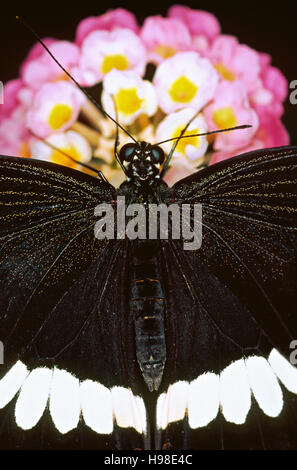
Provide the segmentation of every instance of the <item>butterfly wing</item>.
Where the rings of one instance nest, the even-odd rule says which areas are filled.
[[[164,246],[164,268],[167,272],[168,332],[169,342],[178,346],[169,350],[167,374],[157,408],[157,423],[159,430],[159,445],[187,448],[296,448],[296,415],[297,371],[289,362],[291,341],[297,337],[297,148],[290,147],[256,151],[210,167],[176,183],[172,190],[172,199],[180,204],[202,204],[202,247],[196,251],[184,251],[182,242],[172,240]]]
[[[132,448],[145,446],[141,437],[146,426],[143,402],[136,396],[133,363],[130,359],[132,346],[129,347],[130,324],[125,323],[126,306],[123,302],[125,250],[124,244],[96,239],[94,235],[94,208],[101,202],[113,202],[116,198],[116,190],[110,185],[80,172],[44,162],[3,156],[0,160],[0,235],[1,241],[0,264],[0,338],[4,345],[5,362],[1,366],[0,397],[2,411],[1,428],[1,445],[5,448],[91,448]],[[140,417],[137,423],[129,421],[129,410]],[[122,400],[128,408],[126,415],[118,405]],[[135,396],[127,387],[134,385]],[[122,431],[129,426],[128,432]]]

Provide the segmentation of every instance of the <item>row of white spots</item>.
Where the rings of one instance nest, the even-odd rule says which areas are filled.
[[[252,393],[259,406],[265,414],[271,417],[278,417],[283,407],[283,397],[281,388],[278,379],[290,391],[297,394],[297,369],[288,362],[277,350],[272,349],[267,361],[264,357],[253,356],[233,362],[222,371],[220,375],[209,372],[203,374],[191,382],[181,381],[169,386],[167,393],[161,394],[157,402],[157,424],[160,429],[165,429],[169,423],[182,420],[187,412],[188,416],[189,426],[193,429],[202,428],[215,419],[220,408],[227,422],[243,425],[251,406]]]
[[[130,389],[122,387],[115,387],[109,389],[97,382],[86,380],[80,383],[78,379],[67,371],[58,369],[38,368],[30,372],[22,362],[18,361],[0,381],[0,408],[5,407],[19,391],[15,409],[16,424],[24,430],[33,428],[41,418],[49,401],[49,408],[52,419],[58,431],[64,434],[77,427],[81,413],[87,426],[96,432],[102,434],[109,434],[113,432],[114,421],[122,428],[133,427],[140,433],[146,433],[147,422],[145,406],[142,398],[133,395]],[[297,394],[297,369],[274,349],[267,360],[263,357],[255,356],[233,362],[218,375],[211,372],[204,373],[190,383],[182,381],[170,385],[167,392],[160,395],[157,402],[157,424],[159,428],[165,429],[169,423],[182,420],[187,412],[190,427],[194,429],[203,427],[215,419],[220,408],[227,422],[243,425],[251,406],[251,393],[265,414],[271,417],[278,417],[283,407],[283,398],[278,378],[288,390]]]
[[[40,420],[49,401],[49,410],[54,424],[58,431],[64,434],[77,427],[81,413],[87,426],[96,432],[102,434],[109,434],[113,432],[114,420],[121,428],[132,427],[140,433],[146,433],[147,422],[145,406],[141,397],[134,396],[130,389],[122,387],[114,387],[110,390],[101,384],[90,380],[86,380],[80,383],[77,378],[65,370],[57,369],[37,368],[29,372],[27,367],[19,360],[0,381],[0,408],[5,407],[15,396],[19,392],[15,408],[15,417],[17,425],[25,430],[33,428]]]

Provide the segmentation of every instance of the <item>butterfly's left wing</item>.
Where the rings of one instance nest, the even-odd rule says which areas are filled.
[[[126,448],[145,447],[141,437],[146,426],[144,404],[138,397],[132,358],[133,343],[129,342],[131,324],[125,321],[126,306],[122,303],[126,262],[124,245],[116,241],[97,240],[94,235],[94,209],[99,203],[115,201],[117,193],[112,186],[83,173],[64,167],[30,159],[0,157],[0,339],[4,345],[4,364],[0,364],[0,406],[1,410],[0,433],[0,447],[5,448]],[[136,423],[132,416],[142,416]]]
[[[172,190],[172,200],[180,204],[202,204],[202,247],[196,251],[184,251],[183,242],[171,240],[163,246],[164,269],[167,273],[167,286],[168,318],[167,329],[169,341],[167,370],[157,408],[157,425],[161,429],[159,445],[177,448],[297,448],[297,369],[290,364],[291,341],[297,338],[297,151],[293,146],[252,152],[212,166],[176,183]]]

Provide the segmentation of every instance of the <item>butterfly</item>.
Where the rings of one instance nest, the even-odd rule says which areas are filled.
[[[124,145],[118,154],[116,137],[115,155],[126,175],[126,181],[117,189],[104,179],[48,162],[4,156],[0,158],[0,338],[4,345],[4,364],[0,366],[0,447],[6,449],[236,449],[291,449],[297,447],[297,369],[290,362],[292,340],[297,339],[297,147],[283,147],[253,151],[200,170],[168,188],[163,177],[170,160],[159,146],[137,141]],[[101,203],[117,208],[118,196],[125,197],[126,204],[137,203],[147,207],[150,203],[202,205],[202,246],[196,250],[184,250],[183,239],[157,239],[98,238],[93,234],[97,220],[95,208]]]

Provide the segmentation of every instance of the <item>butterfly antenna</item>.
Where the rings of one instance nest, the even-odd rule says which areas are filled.
[[[200,133],[188,135],[179,136],[164,140],[153,145],[161,145],[161,144],[169,142],[173,140],[177,140],[181,139],[194,137],[199,136],[204,136],[218,133],[236,130],[248,128],[253,127],[250,125],[241,125],[239,126],[228,128],[211,131],[208,131],[204,133]]]
[[[37,139],[41,141],[50,148],[62,154],[78,165],[96,173],[104,182],[107,182],[107,180],[101,171],[83,162],[78,161],[66,152],[63,150],[57,147],[53,144],[42,138],[30,130],[29,129],[30,134]]]
[[[127,170],[122,162],[119,157],[118,151],[117,150],[119,143],[119,127],[117,124],[116,129],[116,134],[114,148],[114,154],[117,161],[125,175],[127,175]],[[118,111],[116,101],[114,95],[111,95],[114,104],[116,119],[118,122]]]
[[[35,36],[38,41],[52,58],[55,62],[72,81],[97,108],[100,111],[120,128],[135,142],[137,142],[137,140],[123,127],[110,115],[101,107],[93,97],[89,94],[85,88],[80,85],[77,81],[60,63],[54,56],[49,49],[38,35],[29,24],[28,24],[20,17],[16,15],[16,19],[21,23]]]

